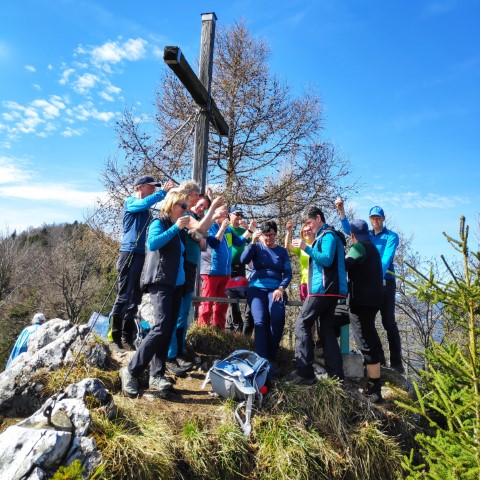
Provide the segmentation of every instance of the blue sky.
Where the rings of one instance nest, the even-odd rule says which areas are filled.
[[[105,158],[116,151],[115,119],[127,107],[137,105],[143,112],[152,113],[154,92],[164,66],[162,56],[164,45],[179,45],[192,66],[198,56],[202,12],[216,12],[219,26],[243,18],[252,33],[266,39],[272,47],[271,70],[288,81],[296,93],[311,85],[320,93],[325,109],[325,137],[351,160],[354,177],[360,177],[363,187],[346,202],[356,208],[359,217],[366,218],[370,205],[379,204],[385,209],[389,223],[414,238],[413,247],[428,258],[450,251],[440,232],[457,233],[459,215],[464,214],[472,227],[477,223],[479,199],[480,107],[480,1],[456,0],[406,2],[345,0],[183,1],[163,7],[163,2],[145,0],[134,4],[130,1],[6,0],[0,3],[0,231],[20,229],[45,223],[81,220],[103,190],[99,178]]]

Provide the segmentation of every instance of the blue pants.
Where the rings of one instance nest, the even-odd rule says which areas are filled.
[[[283,334],[285,322],[285,307],[286,293],[282,301],[273,301],[273,290],[254,287],[249,287],[247,293],[247,301],[253,317],[255,337],[254,341],[255,345],[255,350],[258,355],[269,360],[274,360],[279,348],[280,342]]]
[[[194,292],[189,292],[184,294],[181,301],[180,310],[171,340],[168,352],[168,358],[173,359],[177,357],[177,355],[182,356],[188,325],[188,318],[192,302]]]

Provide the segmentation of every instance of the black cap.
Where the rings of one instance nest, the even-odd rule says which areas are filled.
[[[154,186],[159,187],[161,186],[161,183],[154,180],[153,177],[149,176],[139,176],[135,181],[134,186],[149,184]]]

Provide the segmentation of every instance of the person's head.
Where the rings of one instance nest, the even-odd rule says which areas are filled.
[[[155,181],[152,176],[144,175],[137,178],[134,183],[135,192],[139,198],[144,198],[154,193],[157,187],[161,185],[160,183]]]
[[[197,215],[201,217],[204,213],[206,209],[207,210],[210,206],[210,204],[207,197],[203,197],[198,200],[198,201],[195,206],[190,209]]]
[[[306,212],[304,222],[306,226],[310,228],[314,235],[326,222],[324,214],[320,208],[315,206],[309,208]]]
[[[160,215],[164,215],[169,217],[174,222],[180,217],[184,214],[188,207],[186,199],[186,195],[176,190],[175,191],[171,190],[167,194],[164,200],[163,200],[160,212]]]
[[[276,237],[278,229],[277,225],[275,221],[266,221],[261,225],[260,229],[262,233],[262,241],[267,247],[271,248],[275,245]]]
[[[380,207],[379,206],[375,206],[370,209],[369,216],[370,223],[376,234],[377,233],[378,233],[383,229],[385,218],[384,210]]]
[[[235,206],[230,209],[230,221],[233,227],[237,228],[238,226],[239,228],[240,223],[243,218],[243,212],[239,207]]]
[[[218,214],[218,218],[216,220],[217,224],[221,225],[223,221],[229,217],[229,214],[227,209],[226,206],[223,206],[215,210],[215,214],[219,213]]]
[[[33,325],[37,324],[40,325],[44,323],[45,323],[46,319],[45,315],[43,313],[39,312],[34,315],[31,321],[32,326]]]
[[[187,199],[188,208],[190,209],[195,206],[198,201],[200,197],[200,188],[197,182],[193,180],[189,180],[180,183],[180,184],[176,189],[181,193],[185,195]]]
[[[370,236],[367,222],[361,219],[357,219],[350,222],[350,228],[352,241],[353,243],[360,242],[370,242]]]
[[[300,233],[301,238],[307,243],[309,243],[314,238],[314,234],[311,228],[311,226],[304,223],[301,228]]]

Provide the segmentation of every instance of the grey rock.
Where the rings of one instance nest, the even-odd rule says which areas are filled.
[[[59,465],[64,456],[68,452],[72,437],[72,433],[43,429],[26,428],[19,426],[12,426],[0,435],[0,478],[14,480],[27,478],[36,466],[43,470],[49,470]]]
[[[81,354],[91,364],[99,368],[105,367],[108,359],[108,347],[94,335],[90,331],[87,325],[77,326],[68,321],[56,319],[46,323],[34,333],[35,337],[32,345],[27,352],[19,356],[0,376],[0,413],[9,416],[27,416],[41,406],[40,394],[44,387],[40,380],[34,381],[40,371],[52,371],[76,360]]]

